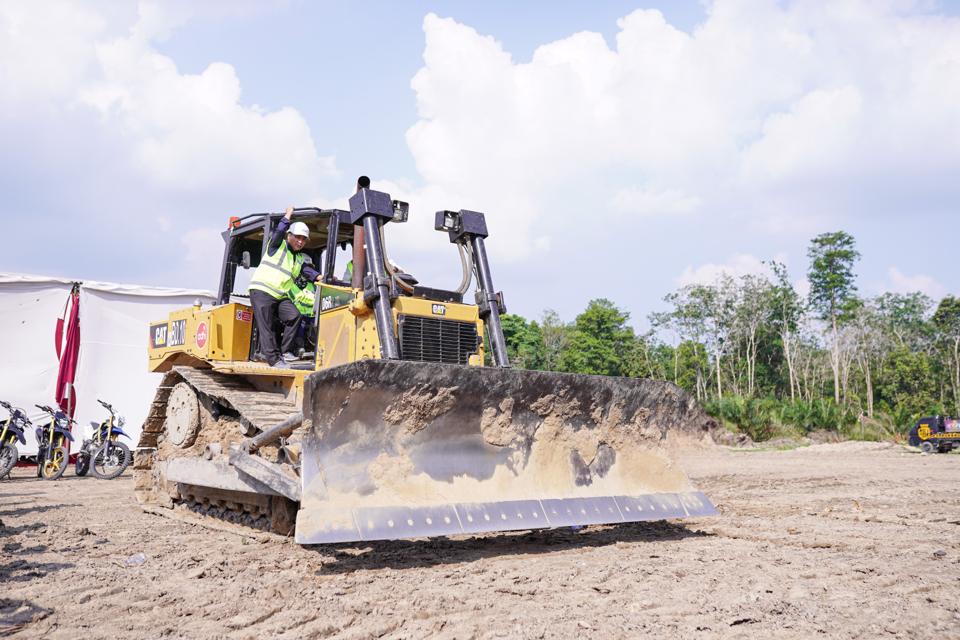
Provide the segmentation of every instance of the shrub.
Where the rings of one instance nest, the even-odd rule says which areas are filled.
[[[776,430],[774,422],[776,417],[777,401],[773,399],[744,398],[739,396],[729,396],[720,400],[711,400],[704,403],[704,408],[708,414],[725,422],[732,424],[755,441],[761,441],[769,439]]]

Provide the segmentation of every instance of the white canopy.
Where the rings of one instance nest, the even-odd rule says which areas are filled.
[[[165,318],[170,311],[190,306],[197,298],[206,305],[215,302],[212,292],[201,290],[151,287],[8,273],[0,273],[0,398],[26,411],[36,427],[45,415],[35,408],[35,404],[55,405],[54,395],[59,363],[56,355],[55,334],[57,320],[61,317],[74,284],[80,285],[80,350],[75,382],[77,426],[73,433],[78,442],[91,434],[90,421],[100,421],[108,415],[96,401],[98,397],[110,403],[127,419],[125,430],[132,438],[131,446],[135,446],[161,376],[147,371],[147,343],[149,322]],[[20,447],[22,455],[32,455],[37,449],[34,434],[29,433],[26,447]]]

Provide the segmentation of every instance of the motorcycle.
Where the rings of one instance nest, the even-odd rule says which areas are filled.
[[[50,422],[35,430],[38,444],[37,463],[37,476],[49,480],[55,480],[61,477],[67,468],[69,461],[69,442],[75,441],[69,427],[77,422],[60,410],[55,410],[45,405],[34,405],[41,410],[50,415]]]
[[[93,437],[84,441],[76,458],[75,467],[76,476],[85,476],[89,470],[99,479],[112,479],[120,476],[132,461],[131,454],[127,445],[119,441],[119,437],[130,437],[122,429],[125,423],[124,417],[116,415],[114,408],[110,404],[98,399],[98,401],[110,414],[109,418],[99,423],[92,421]]]
[[[7,477],[18,460],[19,454],[16,443],[26,445],[25,432],[31,423],[25,412],[21,409],[13,407],[5,401],[0,401],[0,405],[8,411],[10,415],[2,424],[0,431],[0,478]]]

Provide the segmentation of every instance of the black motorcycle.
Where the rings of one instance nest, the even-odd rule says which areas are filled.
[[[2,424],[0,431],[0,478],[7,476],[18,461],[19,454],[16,443],[26,445],[25,433],[31,423],[23,409],[16,408],[4,401],[0,401],[0,405],[8,411],[10,415]]]
[[[70,429],[76,422],[61,410],[55,410],[45,405],[34,405],[50,416],[50,421],[35,431],[38,443],[37,464],[37,476],[49,480],[54,480],[60,478],[67,468],[69,461],[69,445],[74,439]]]
[[[119,437],[130,437],[122,429],[125,423],[124,417],[116,415],[114,408],[110,404],[98,399],[99,402],[111,415],[101,423],[91,422],[93,437],[84,441],[75,461],[75,471],[77,476],[84,476],[90,470],[94,476],[101,479],[112,479],[120,476],[130,464],[132,460],[129,449],[126,444],[119,442]]]

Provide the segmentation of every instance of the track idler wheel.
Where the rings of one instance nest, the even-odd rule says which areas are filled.
[[[167,403],[166,426],[166,438],[172,444],[180,448],[189,448],[196,440],[200,427],[200,410],[198,396],[191,386],[185,382],[178,382],[171,391]]]

